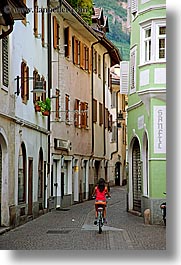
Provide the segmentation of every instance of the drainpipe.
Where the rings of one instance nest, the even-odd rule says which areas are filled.
[[[93,101],[94,95],[93,90],[94,86],[93,82],[94,80],[93,76],[94,74],[93,69],[94,71],[93,66],[93,49],[94,45],[98,44],[99,42],[100,44],[100,40],[98,40],[98,41],[92,44],[91,47],[92,66],[91,77],[91,89],[92,99],[91,97],[92,105],[92,156],[94,153],[94,130],[93,115]]]
[[[109,54],[109,52],[105,52],[103,55],[103,111],[104,109],[103,114],[104,115],[103,118],[104,121],[103,126],[104,126],[103,131],[104,149],[103,156],[107,155],[106,154],[106,150],[105,135],[105,55],[108,54]]]
[[[52,86],[52,77],[51,60],[52,62],[51,55],[51,13],[52,12],[48,11],[47,18],[47,26],[48,44],[48,96],[50,99],[50,90]],[[48,180],[51,176],[50,172],[51,170],[50,161],[51,163],[50,157],[51,153],[50,146],[50,132],[48,135],[48,168],[47,173],[49,176]],[[49,133],[50,131],[50,115],[48,115],[47,122],[47,129]],[[53,196],[53,191],[52,178],[50,182],[51,184],[51,191],[50,195]],[[47,0],[47,5],[49,11],[50,9],[50,0]]]
[[[117,91],[116,94],[116,126],[118,123],[117,119],[118,109],[118,95],[119,91]],[[118,152],[118,126],[116,131],[117,133],[116,149],[115,151],[111,153],[111,159],[112,161],[113,154],[114,154]]]

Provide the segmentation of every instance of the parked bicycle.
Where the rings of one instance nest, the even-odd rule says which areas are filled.
[[[165,226],[166,226],[166,202],[164,202],[160,204],[160,209],[161,207],[163,221]],[[165,191],[164,194],[166,195]]]

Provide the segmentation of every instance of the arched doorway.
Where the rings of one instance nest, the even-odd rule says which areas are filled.
[[[140,212],[141,212],[141,188],[142,184],[141,181],[141,169],[140,152],[140,147],[139,142],[137,138],[135,138],[133,142],[132,155],[132,183],[133,201],[133,210]]]
[[[120,186],[120,167],[121,163],[119,162],[118,161],[115,165],[115,184],[116,186]]]
[[[22,141],[22,143],[19,150],[18,165],[18,203],[25,203],[26,201],[26,170],[27,166],[26,155],[26,148],[24,143]]]

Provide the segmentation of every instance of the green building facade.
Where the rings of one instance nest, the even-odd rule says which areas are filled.
[[[166,200],[166,196],[162,193],[166,192],[166,0],[130,0],[128,8],[128,12],[130,19],[131,36],[130,53],[129,80],[128,103],[128,120],[127,118],[128,137],[128,210],[138,212],[144,214],[145,209],[150,209],[150,224],[160,223],[162,219],[161,216],[160,203]]]

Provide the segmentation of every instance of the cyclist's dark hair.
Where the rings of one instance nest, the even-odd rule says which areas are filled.
[[[105,188],[105,180],[102,178],[100,178],[98,182],[98,188],[101,193]]]

